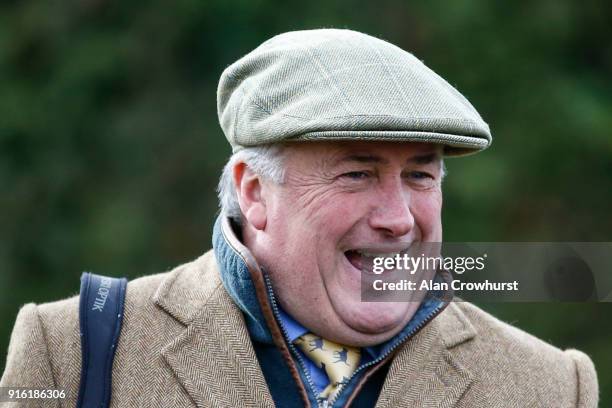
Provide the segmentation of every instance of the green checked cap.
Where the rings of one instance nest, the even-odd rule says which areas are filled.
[[[463,155],[486,149],[491,143],[491,134],[488,126],[465,97],[411,54],[387,42],[359,32],[336,29],[320,29],[284,33],[273,37],[231,65],[222,73],[217,92],[218,115],[221,126],[234,152],[244,147],[287,141],[358,140],[438,143],[445,145],[445,155]]]

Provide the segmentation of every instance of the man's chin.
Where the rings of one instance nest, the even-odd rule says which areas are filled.
[[[400,331],[408,322],[414,313],[409,304],[396,302],[392,303],[360,303],[359,307],[353,307],[345,313],[339,313],[340,317],[349,328],[363,335],[364,338],[369,337],[374,341],[381,342],[388,340]]]

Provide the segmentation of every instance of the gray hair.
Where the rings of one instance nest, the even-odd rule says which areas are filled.
[[[224,167],[218,186],[217,190],[221,212],[237,223],[241,225],[242,215],[237,196],[233,177],[233,168],[237,162],[245,162],[251,170],[261,177],[275,183],[280,184],[284,182],[283,151],[283,146],[279,144],[266,145],[244,148],[233,154]]]
[[[242,213],[239,204],[233,179],[233,168],[236,163],[243,162],[247,164],[251,170],[261,177],[278,184],[283,184],[285,176],[283,162],[283,146],[279,144],[271,144],[266,145],[244,148],[233,154],[224,167],[217,189],[220,208],[221,212],[238,224],[242,224]],[[440,181],[442,181],[446,174],[446,167],[443,159],[441,162],[441,174]]]

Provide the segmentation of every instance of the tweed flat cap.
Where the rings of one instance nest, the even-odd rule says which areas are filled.
[[[387,42],[359,32],[337,29],[319,29],[284,33],[270,39],[227,68],[221,76],[217,92],[218,115],[221,126],[234,152],[244,147],[286,141],[360,140],[440,143],[445,145],[445,155],[463,155],[486,149],[492,141],[489,128],[472,105],[455,89],[411,54]]]

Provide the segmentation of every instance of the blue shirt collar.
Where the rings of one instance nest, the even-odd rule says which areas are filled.
[[[285,328],[288,339],[287,340],[292,343],[298,338],[303,335],[310,331],[304,327],[293,318],[281,308],[279,306],[279,316],[284,328]]]

